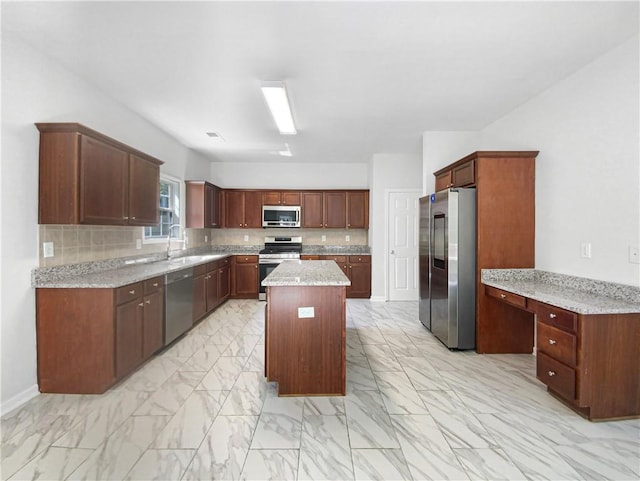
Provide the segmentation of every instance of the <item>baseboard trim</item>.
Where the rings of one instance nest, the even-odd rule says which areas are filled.
[[[387,301],[386,297],[382,296],[372,296],[370,299],[370,301],[375,302],[385,302]]]
[[[0,406],[0,416],[7,414],[21,406],[27,402],[40,394],[37,384],[30,387],[13,397],[3,402]]]

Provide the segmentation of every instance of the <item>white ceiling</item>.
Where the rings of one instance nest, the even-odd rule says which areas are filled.
[[[217,161],[368,162],[374,153],[420,153],[422,131],[480,129],[638,32],[638,2],[206,2],[2,2],[2,31],[13,31],[39,50],[51,56],[186,145]],[[279,136],[259,90],[261,80],[285,80],[298,130],[298,136]],[[217,145],[204,133],[217,131],[227,142]],[[284,149],[287,142],[293,157],[279,157],[275,152]]]

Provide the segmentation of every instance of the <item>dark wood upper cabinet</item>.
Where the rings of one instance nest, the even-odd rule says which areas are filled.
[[[156,225],[159,214],[158,204],[159,168],[161,161],[77,123],[36,123],[40,133],[39,186],[39,224]]]
[[[328,228],[346,228],[346,192],[342,191],[336,191],[332,192],[325,192],[324,195],[324,226]]]
[[[224,210],[225,214],[224,221],[224,226],[228,228],[258,228],[262,226],[262,215],[263,191],[224,190]]]
[[[204,181],[185,181],[186,189],[186,228],[221,228],[221,189],[214,185]]]
[[[356,228],[365,229],[369,227],[369,191],[349,191],[346,193],[347,205],[347,228]]]
[[[324,227],[324,206],[323,201],[324,197],[323,192],[302,192],[302,202],[301,213],[302,219],[301,226],[304,228],[320,228]]]
[[[262,205],[273,205],[296,206],[301,204],[301,193],[298,191],[263,191],[263,196]]]

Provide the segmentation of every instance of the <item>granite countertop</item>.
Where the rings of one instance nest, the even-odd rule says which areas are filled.
[[[283,262],[270,273],[262,282],[262,286],[349,286],[351,283],[347,277],[334,261],[317,260],[313,261],[288,260]]]
[[[333,246],[317,245],[303,245],[302,250],[302,254],[331,255],[370,255],[370,248],[366,245]]]
[[[483,284],[516,294],[581,314],[615,314],[640,313],[640,288],[625,285],[530,269],[482,269],[481,278]]]
[[[227,253],[217,254],[211,254],[186,256],[139,264],[134,264],[108,270],[83,274],[73,275],[60,279],[53,279],[49,280],[43,279],[34,282],[34,287],[41,288],[115,288],[119,287],[190,267],[221,259],[232,255]]]

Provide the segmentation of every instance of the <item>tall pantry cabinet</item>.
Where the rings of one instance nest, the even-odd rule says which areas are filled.
[[[475,187],[477,191],[477,212],[476,327],[476,349],[478,353],[532,353],[534,341],[534,325],[533,314],[509,305],[487,295],[481,284],[481,269],[534,268],[535,262],[535,162],[538,151],[477,151],[434,173],[436,180],[436,190],[452,187]]]

